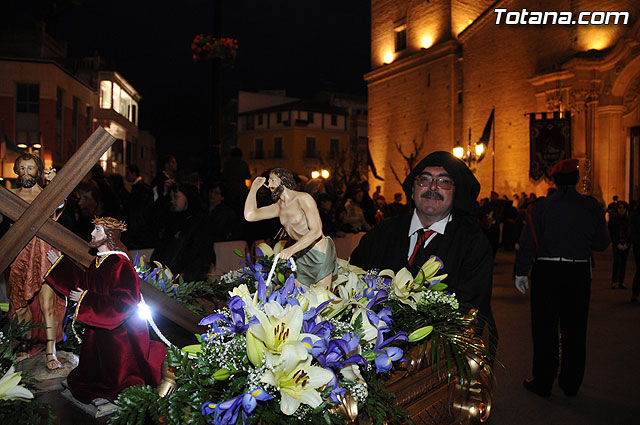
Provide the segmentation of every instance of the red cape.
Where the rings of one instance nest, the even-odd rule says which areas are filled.
[[[69,388],[76,399],[86,404],[99,397],[114,401],[122,390],[130,386],[147,384],[156,387],[161,379],[161,367],[166,351],[165,346],[161,343],[149,340],[147,323],[136,314],[138,304],[140,300],[139,279],[129,259],[125,255],[111,254],[96,259],[85,272],[66,257],[62,257],[45,276],[46,282],[67,297],[72,289],[79,288],[87,291],[80,303],[77,320],[87,325],[82,340],[79,365],[68,376]]]

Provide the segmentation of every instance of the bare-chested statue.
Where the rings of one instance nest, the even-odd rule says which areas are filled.
[[[61,368],[61,363],[57,360],[55,342],[62,339],[62,320],[64,316],[66,304],[65,298],[58,296],[48,284],[44,284],[44,275],[48,270],[50,265],[46,256],[48,250],[53,249],[48,243],[37,237],[33,237],[27,245],[18,255],[11,265],[8,286],[10,304],[9,317],[16,315],[19,320],[31,321],[37,324],[44,324],[46,329],[37,328],[32,330],[18,349],[19,360],[37,352],[44,346],[46,350],[46,367],[51,370]],[[51,168],[45,170],[40,158],[31,154],[21,154],[14,163],[14,171],[18,176],[18,187],[11,190],[25,201],[31,203],[42,190],[38,183],[42,175],[46,181],[51,181],[55,175],[55,169]],[[57,219],[60,211],[51,218]]]
[[[329,289],[333,275],[336,273],[336,250],[332,239],[323,235],[321,219],[314,199],[310,194],[293,190],[295,186],[293,175],[287,170],[276,168],[270,171],[268,183],[264,177],[257,177],[253,182],[245,203],[244,216],[247,221],[258,221],[278,217],[287,234],[296,242],[281,252],[281,259],[286,260],[294,255],[296,259],[297,270],[296,279],[297,283],[307,286],[317,284]],[[256,195],[258,190],[265,184],[271,191],[274,204],[258,208]]]

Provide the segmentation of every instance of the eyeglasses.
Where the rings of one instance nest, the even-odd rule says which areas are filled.
[[[434,181],[435,181],[438,188],[446,190],[450,189],[455,185],[452,179],[445,177],[436,177],[426,174],[422,174],[416,177],[415,182],[421,187],[430,187]]]

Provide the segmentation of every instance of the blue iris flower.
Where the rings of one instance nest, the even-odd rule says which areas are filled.
[[[236,423],[241,410],[243,414],[243,421],[251,415],[257,406],[257,401],[265,401],[274,398],[260,387],[259,387],[248,393],[245,393],[226,401],[217,404],[209,402],[203,404],[201,409],[203,416],[214,414],[214,418],[209,422],[216,425],[231,425]]]
[[[350,364],[360,363],[366,367],[367,363],[363,356],[359,354],[353,354],[359,346],[359,339],[356,335],[347,333],[341,338],[337,338],[329,340],[321,339],[315,342],[311,350],[311,353],[323,367],[341,369]]]
[[[329,339],[319,339],[313,345],[310,351],[312,355],[316,358],[322,367],[332,372],[334,378],[327,384],[331,388],[330,399],[334,402],[339,402],[337,395],[345,392],[344,388],[339,387],[337,378],[333,370],[334,369],[340,370],[349,365],[361,363],[366,370],[367,363],[363,356],[357,354],[353,354],[359,346],[359,338],[353,334],[346,334],[341,338]]]
[[[231,320],[222,314],[216,313],[210,315],[200,321],[198,324],[204,326],[211,325],[213,329],[214,333],[227,334],[235,333],[238,334],[245,334],[248,328],[254,324],[258,323],[258,318],[254,316],[250,319],[248,323],[245,323],[245,311],[244,313],[245,302],[238,296],[232,296],[228,303],[231,314]],[[221,321],[227,324],[229,326],[219,326],[217,321]],[[202,335],[203,340],[207,341],[209,338],[208,334]]]
[[[388,372],[392,367],[392,362],[399,361],[404,361],[403,356],[403,351],[401,348],[393,346],[389,347],[389,344],[395,341],[407,341],[408,339],[406,332],[399,332],[387,339],[384,339],[384,333],[390,329],[387,326],[378,328],[378,334],[375,349],[374,347],[374,352],[380,354],[375,358],[376,373]]]
[[[277,290],[272,292],[269,297],[269,301],[275,301],[284,306],[288,304],[293,305],[300,305],[296,297],[301,291],[296,287],[295,282],[295,276],[292,274],[290,274],[285,281],[283,287]]]
[[[317,323],[316,320],[318,315],[332,300],[328,300],[316,307],[310,309],[303,313],[303,332],[316,335],[323,339],[328,339],[333,331],[335,330],[335,326],[328,321],[324,321]]]
[[[388,293],[384,290],[378,290],[370,300],[367,305],[367,309],[371,309],[376,305],[380,303],[385,301],[387,298]]]
[[[363,277],[363,281],[365,282],[366,286],[363,292],[363,296],[370,300],[373,299],[376,294],[376,288],[377,284],[376,279],[368,276],[364,276],[366,277]]]

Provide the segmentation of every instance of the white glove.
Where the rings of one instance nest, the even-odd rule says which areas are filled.
[[[525,294],[527,289],[529,288],[528,276],[516,276],[515,281],[515,285],[517,290],[521,292],[523,294]]]

